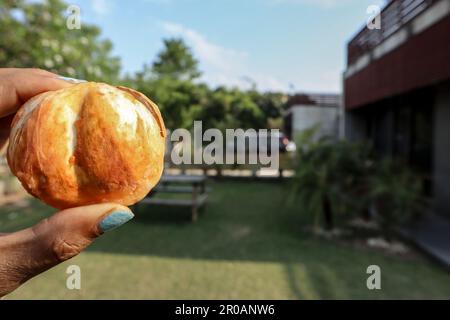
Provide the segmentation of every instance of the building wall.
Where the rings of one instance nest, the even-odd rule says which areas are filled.
[[[403,26],[373,49],[368,51],[355,62],[348,66],[344,76],[345,135],[349,140],[371,142],[378,154],[392,156],[406,160],[410,165],[425,175],[426,194],[432,197],[435,211],[450,218],[450,4],[450,0],[434,1],[432,6]]]
[[[320,130],[318,134],[322,136],[325,135],[338,136],[338,107],[296,106],[291,107],[292,117],[292,123],[293,139],[301,132],[306,129],[310,128],[315,125],[320,124]]]
[[[366,118],[362,115],[354,112],[347,111],[344,114],[343,122],[344,120],[344,138],[350,141],[355,142],[362,142],[367,138],[366,134],[367,130]]]
[[[379,155],[393,155],[406,161],[425,176],[425,194],[432,197],[434,211],[450,219],[450,80],[442,84],[381,101],[375,104],[353,110],[347,110],[346,115],[346,138],[353,141],[370,141]]]
[[[446,16],[435,23],[435,24],[423,31],[406,38],[402,44],[386,54],[377,59],[366,58],[365,67],[359,71],[344,78],[344,86],[345,108],[350,109],[355,109],[377,101],[423,87],[435,85],[450,78],[450,13]],[[450,0],[446,0],[438,3],[444,7],[437,11],[429,10],[415,20],[419,21],[431,13],[441,14],[442,10],[450,11]],[[404,27],[399,32],[406,32],[415,28]],[[368,56],[372,57],[376,54],[372,53]]]
[[[435,208],[437,212],[450,218],[450,81],[437,88],[434,117],[434,157],[433,165],[434,169],[433,178],[433,185]]]

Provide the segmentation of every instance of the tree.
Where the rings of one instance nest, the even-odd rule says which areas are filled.
[[[184,42],[182,39],[164,39],[164,48],[158,55],[156,60],[152,66],[152,70],[158,78],[165,77],[180,80],[192,80],[198,78],[201,74],[198,68],[198,61],[193,56],[189,47]]]
[[[238,120],[238,127],[246,129],[251,128],[257,129],[264,128],[266,124],[266,120],[265,116],[259,106],[255,102],[252,97],[248,92],[241,91],[237,89],[235,89],[230,92],[232,96],[231,114]]]
[[[281,93],[275,92],[269,92],[261,93],[255,90],[253,90],[248,93],[251,95],[253,102],[258,105],[262,112],[265,116],[267,120],[272,119],[277,119],[281,118],[283,110],[286,104],[287,96]]]
[[[1,0],[0,13],[0,66],[5,67],[33,67],[45,69],[62,75],[95,81],[114,83],[118,81],[120,66],[120,59],[111,55],[112,43],[108,40],[100,39],[100,29],[94,26],[83,23],[80,29],[71,30],[66,26],[67,19],[66,15],[69,5],[59,0],[50,0],[39,2],[33,2],[18,0]]]
[[[205,104],[201,107],[199,118],[202,119],[205,128],[218,128],[224,130],[227,128],[232,128],[237,126],[237,121],[236,116],[232,114],[231,110],[231,106],[233,98],[225,87],[220,87],[214,90],[208,90],[206,99],[205,100]]]
[[[165,77],[157,79],[144,82],[142,86],[137,89],[153,99],[157,102],[163,114],[167,128],[171,129],[182,128],[191,128],[194,120],[200,119],[198,115],[202,104],[204,103],[203,98],[203,88],[190,81],[184,81],[172,79]]]
[[[151,64],[145,65],[142,71],[136,73],[134,81],[130,78],[126,79],[127,83],[133,82],[136,88],[156,101],[160,107],[164,116],[167,127],[172,129],[179,127],[190,128],[194,120],[202,120],[205,128],[218,128],[224,130],[228,128],[268,128],[270,119],[279,119],[284,105],[284,95],[277,93],[260,93],[253,89],[249,91],[243,91],[236,88],[230,89],[223,87],[211,89],[205,84],[195,81],[201,74],[198,69],[198,62],[192,54],[190,48],[180,39],[165,39],[163,49],[157,56],[156,61]]]
[[[134,81],[134,85],[136,89],[147,95],[157,103],[163,114],[167,128],[173,129],[181,127],[186,128],[190,128],[195,120],[200,118],[200,110],[205,103],[205,99],[209,90],[206,85],[194,83],[194,79],[198,78],[201,74],[197,68],[199,63],[193,56],[190,49],[182,39],[164,39],[164,49],[157,56],[156,61],[149,65],[145,65],[142,71],[136,73]],[[127,83],[131,82],[128,77]]]

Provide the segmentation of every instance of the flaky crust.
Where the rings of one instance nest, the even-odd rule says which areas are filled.
[[[166,131],[158,106],[142,94],[126,87],[115,87],[100,83],[87,82],[60,90],[43,93],[31,99],[20,108],[13,121],[7,155],[8,165],[28,192],[48,204],[59,209],[104,202],[113,202],[125,205],[131,205],[142,199],[158,182],[163,170]]]

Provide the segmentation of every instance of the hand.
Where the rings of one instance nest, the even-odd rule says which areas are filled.
[[[61,211],[32,227],[16,232],[8,234],[0,234],[0,297],[9,293],[31,278],[48,269],[78,254],[84,249],[97,237],[103,233],[121,225],[133,218],[133,213],[126,207],[112,203],[94,205],[69,209]],[[57,75],[43,70],[35,69],[22,69],[9,68],[0,70],[0,151],[7,141],[10,129],[10,124],[15,113],[22,104],[32,97],[42,92],[59,89],[73,85],[72,83],[59,79]]]

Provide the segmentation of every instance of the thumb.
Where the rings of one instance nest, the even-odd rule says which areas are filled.
[[[84,249],[98,236],[125,223],[134,217],[133,213],[126,207],[112,203],[107,203],[69,209],[61,211],[30,228],[13,233],[0,236],[0,297],[12,291],[29,279],[42,272],[78,254]]]

